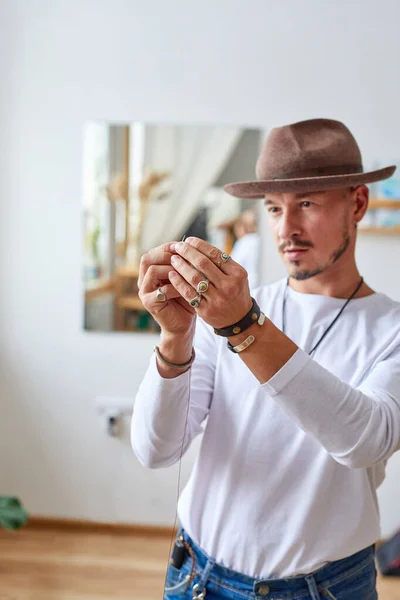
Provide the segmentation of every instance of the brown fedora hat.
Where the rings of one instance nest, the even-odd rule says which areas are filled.
[[[364,172],[359,148],[355,139],[347,127],[339,121],[327,119],[313,119],[272,129],[264,143],[256,167],[256,181],[232,183],[224,186],[226,192],[237,197],[255,199],[263,198],[266,193],[319,191],[342,187],[371,183],[388,178],[395,172],[396,165],[369,172]]]

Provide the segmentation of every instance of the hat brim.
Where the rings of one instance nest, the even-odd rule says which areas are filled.
[[[389,178],[396,171],[396,166],[392,165],[384,168],[366,173],[362,173],[343,175],[312,177],[285,179],[262,180],[232,183],[224,186],[224,190],[229,194],[236,197],[250,199],[260,199],[264,197],[266,193],[279,193],[321,191],[338,188],[372,183]]]

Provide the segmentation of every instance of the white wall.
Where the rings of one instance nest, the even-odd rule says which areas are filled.
[[[126,440],[107,439],[100,429],[92,403],[97,394],[134,395],[155,341],[152,336],[115,334],[99,335],[82,332],[81,241],[82,129],[86,119],[183,123],[221,123],[268,127],[304,118],[326,116],[344,120],[356,133],[367,160],[397,157],[400,134],[398,64],[400,45],[398,30],[400,7],[397,0],[349,0],[332,3],[310,0],[281,2],[262,0],[211,0],[207,2],[95,0],[3,0],[0,4],[0,282],[0,379],[1,391],[0,454],[1,492],[18,493],[33,513],[97,519],[171,523],[175,513],[177,470],[147,471],[138,466]],[[399,240],[362,240],[362,270],[370,282],[400,298],[397,276]],[[394,459],[382,495],[384,531],[397,524],[399,460]],[[191,461],[185,462],[185,475]]]

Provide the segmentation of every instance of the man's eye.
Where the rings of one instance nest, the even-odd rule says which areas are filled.
[[[268,210],[269,213],[274,213],[278,210],[277,207],[270,207]]]
[[[302,203],[301,201],[301,206],[306,207],[304,208],[310,207],[312,203],[309,201],[303,201]]]

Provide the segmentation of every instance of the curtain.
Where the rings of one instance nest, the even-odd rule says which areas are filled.
[[[242,129],[230,127],[197,126],[146,126],[145,137],[145,161],[146,169],[162,172],[167,171],[169,175],[155,192],[154,196],[148,204],[146,216],[140,236],[140,253],[142,254],[152,248],[168,241],[178,239],[189,225],[204,202],[208,188],[213,185],[225,167],[242,134]]]

